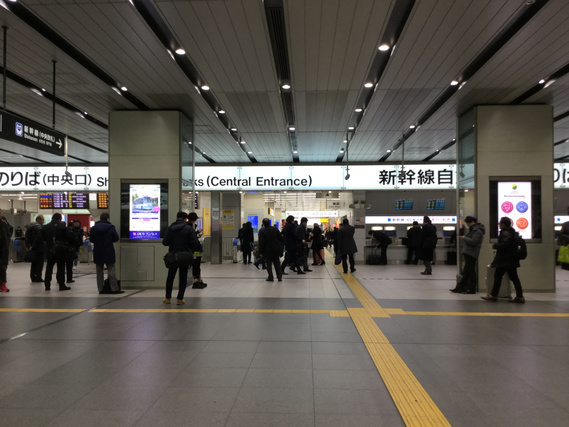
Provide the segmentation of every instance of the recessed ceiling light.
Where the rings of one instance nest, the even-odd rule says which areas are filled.
[[[349,128],[348,126],[348,130],[353,130],[356,128],[354,126],[350,126]]]
[[[244,145],[245,143],[246,145],[246,141],[244,140],[240,140],[240,144]]]
[[[184,49],[183,48],[180,48],[176,49],[175,53],[179,55],[184,55],[186,53]]]
[[[545,79],[541,79],[539,82],[539,84],[543,84],[547,81]]]
[[[44,88],[40,89],[44,92],[46,92],[46,89]]]
[[[298,153],[298,150],[293,150],[293,153],[296,153],[294,154]]]
[[[127,87],[123,85],[123,86],[120,87],[121,91],[125,91],[124,92],[128,91]]]
[[[450,84],[451,86],[455,86],[459,84],[460,83],[456,80],[452,80]]]
[[[211,88],[210,87],[206,85],[202,85],[201,88],[202,90],[207,91]]]
[[[388,148],[387,153],[391,153],[392,151],[393,150],[389,149]]]
[[[358,113],[363,111],[363,109],[361,108],[357,108],[356,107],[355,112],[359,112]]]
[[[410,129],[415,129],[416,126],[414,125],[410,125]]]
[[[347,143],[348,141],[346,138],[344,141],[343,139],[343,143]]]
[[[237,128],[234,127],[230,129],[232,132],[237,132]]]
[[[225,110],[219,110],[218,113],[221,114],[225,114]]]
[[[369,82],[368,82],[364,84],[364,87],[369,88],[373,87],[373,83]]]
[[[295,127],[292,127],[292,126],[288,128],[290,132],[291,131],[295,131]]]
[[[283,89],[287,90],[291,88],[292,87],[288,84],[283,84],[282,86],[282,90]]]
[[[390,49],[390,46],[387,44],[383,44],[378,47],[378,49],[381,51],[386,51]]]
[[[252,151],[249,151],[246,153],[251,154],[252,154]]]

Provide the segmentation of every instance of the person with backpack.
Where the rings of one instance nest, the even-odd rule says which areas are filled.
[[[31,282],[35,283],[44,282],[42,275],[45,253],[45,244],[43,240],[36,241],[37,236],[40,234],[45,220],[43,215],[37,215],[35,221],[27,225],[25,235],[25,240],[28,251],[32,254],[31,258],[30,275]]]
[[[454,293],[471,294],[476,294],[476,289],[477,277],[476,266],[485,232],[485,226],[478,222],[476,217],[472,216],[467,216],[464,221],[468,229],[467,235],[459,236],[462,244],[462,252],[465,262],[462,273],[462,277],[459,283],[450,291]]]
[[[483,300],[496,302],[499,292],[503,275],[507,272],[514,285],[516,293],[516,297],[508,302],[524,304],[525,300],[523,296],[523,292],[520,280],[517,273],[517,269],[520,265],[519,260],[524,259],[526,254],[525,243],[513,228],[511,219],[507,217],[502,217],[499,222],[500,232],[498,242],[492,246],[496,251],[496,255],[491,265],[495,267],[494,282],[491,294],[481,297]]]

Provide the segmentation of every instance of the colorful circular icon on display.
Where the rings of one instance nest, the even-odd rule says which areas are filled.
[[[517,190],[517,184],[512,184],[512,188],[513,190]]]
[[[521,213],[525,213],[528,209],[528,205],[526,202],[522,201],[521,201],[516,204],[516,210]]]
[[[153,211],[154,213],[158,213],[160,210],[160,206],[157,206],[157,205],[153,207]]]
[[[522,217],[516,221],[516,225],[518,229],[522,230],[527,228],[529,224],[528,220],[526,218]]]
[[[513,211],[514,207],[512,203],[508,201],[505,202],[501,204],[501,210],[505,213],[509,213]]]

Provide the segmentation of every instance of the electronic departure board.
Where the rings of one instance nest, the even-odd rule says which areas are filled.
[[[40,203],[40,209],[52,209],[53,207],[53,193],[40,193],[40,200],[39,205]]]
[[[426,209],[429,210],[444,210],[445,208],[445,200],[443,199],[429,199],[428,201],[427,199],[427,204]]]
[[[413,208],[413,200],[399,199],[395,201],[395,209],[398,210],[412,210]]]
[[[97,193],[97,208],[100,209],[108,209],[109,207],[109,194],[107,193]]]
[[[53,209],[89,209],[89,202],[88,193],[62,192],[64,193],[53,193]]]

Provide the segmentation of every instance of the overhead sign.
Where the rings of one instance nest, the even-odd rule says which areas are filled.
[[[71,167],[67,168],[68,174],[66,174],[66,167],[47,167],[0,167],[0,191],[104,191],[108,190],[108,167]]]
[[[195,172],[195,189],[205,191],[217,191],[240,190],[248,191],[311,190],[361,190],[452,189],[456,188],[456,166],[452,164],[424,164],[420,165],[357,165],[349,166],[349,180],[345,166],[338,165],[306,166],[234,166],[196,167]],[[191,168],[186,167],[182,169],[182,181],[183,189],[192,189]]]
[[[65,156],[65,134],[61,133],[49,128],[28,120],[11,114],[6,112],[0,112],[0,138],[4,139],[36,149],[44,151],[61,156]]]

